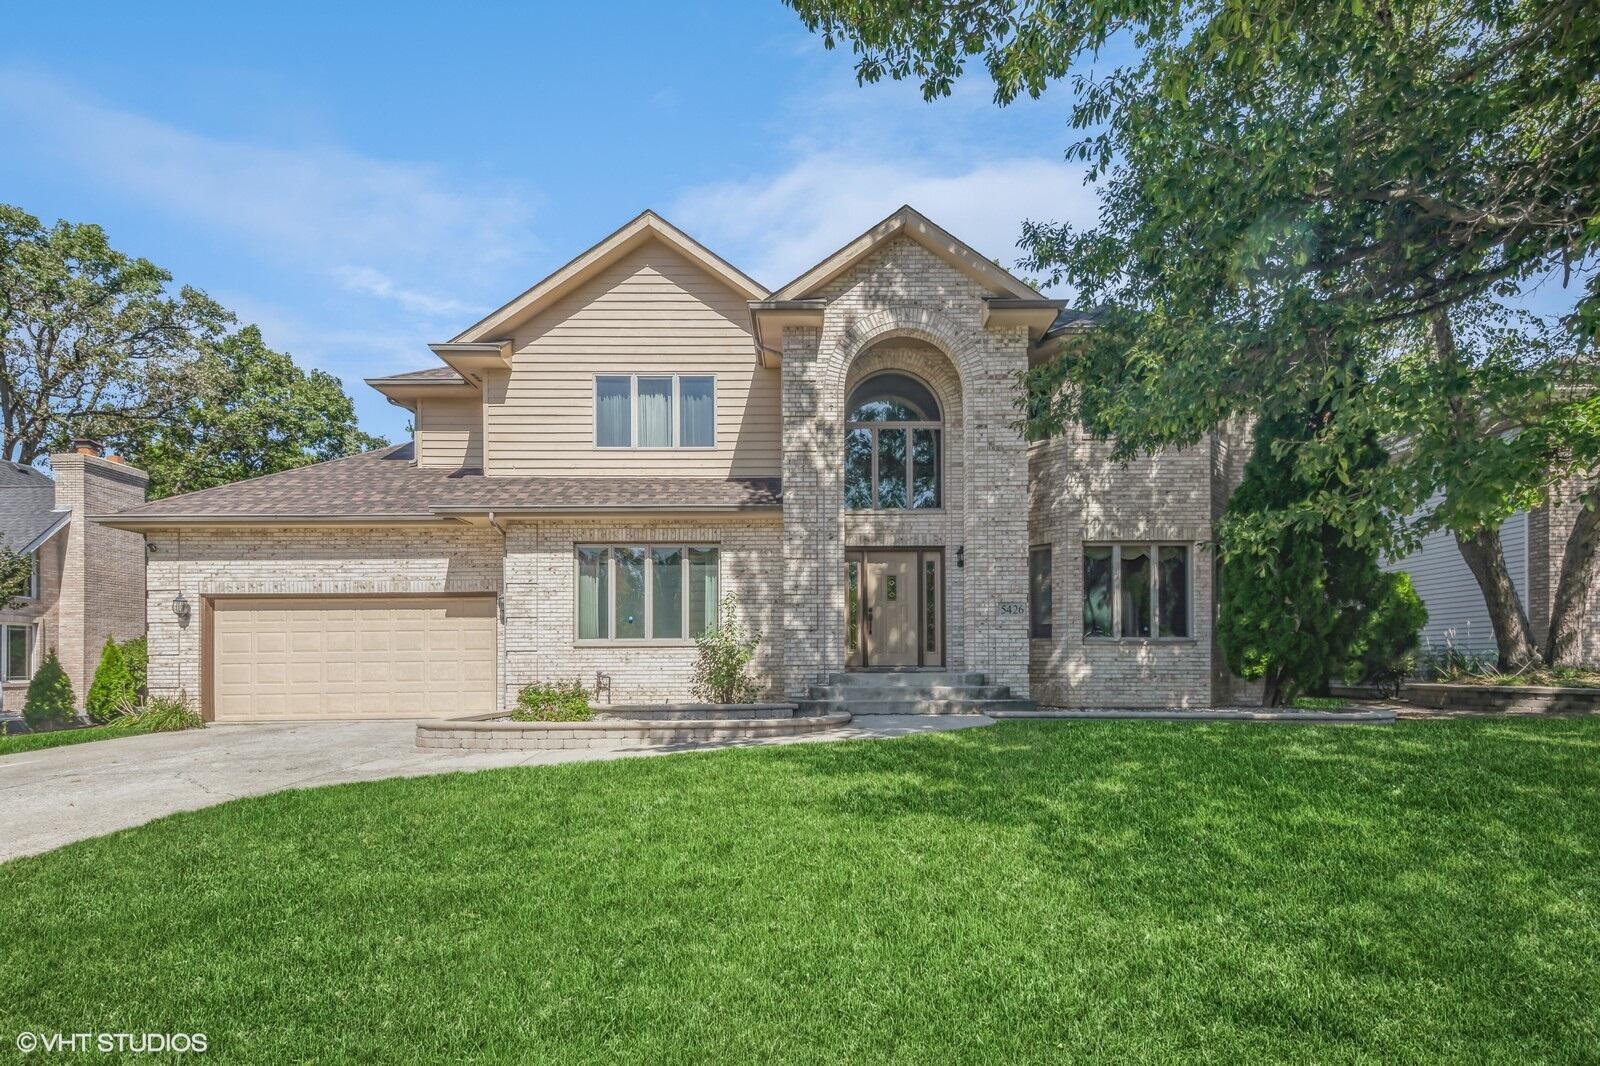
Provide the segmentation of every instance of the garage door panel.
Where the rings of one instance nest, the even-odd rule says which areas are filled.
[[[216,720],[239,720],[457,715],[490,712],[494,706],[496,615],[493,597],[216,599],[211,613],[212,705]]]

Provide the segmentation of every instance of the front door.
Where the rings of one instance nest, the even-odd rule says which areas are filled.
[[[942,594],[941,553],[935,550],[867,550],[847,553],[847,665],[859,667],[911,667],[940,664],[942,657]]]

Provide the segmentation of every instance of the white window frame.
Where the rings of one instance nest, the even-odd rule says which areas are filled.
[[[0,681],[30,681],[37,672],[39,665],[39,642],[38,635],[39,627],[37,623],[0,623]],[[21,629],[26,631],[28,670],[26,677],[13,678],[9,675],[8,666],[9,629]]]
[[[29,555],[30,563],[30,575],[28,588],[25,594],[17,598],[26,601],[37,601],[40,596],[40,550],[36,550]]]
[[[671,450],[704,451],[714,450],[718,445],[717,420],[716,416],[719,387],[718,375],[713,372],[663,372],[640,371],[627,373],[613,372],[598,372],[592,375],[591,404],[591,442],[594,449],[609,451],[640,451],[655,452]],[[672,382],[670,422],[672,440],[671,444],[645,446],[639,443],[639,378],[670,378]],[[601,445],[598,440],[598,381],[603,378],[625,378],[629,380],[630,424],[629,445]],[[681,443],[681,382],[682,378],[709,378],[712,383],[712,397],[713,413],[711,443],[704,445],[686,445]]]
[[[619,646],[626,647],[694,647],[697,641],[690,635],[689,550],[716,550],[717,601],[724,592],[721,547],[720,543],[692,542],[576,542],[573,548],[574,607],[572,632],[575,647]],[[645,636],[640,638],[620,638],[616,636],[617,617],[616,598],[618,589],[615,548],[642,550],[645,558],[644,581],[645,607],[644,628]],[[681,551],[680,572],[682,576],[682,638],[656,638],[651,635],[654,631],[654,554],[655,549],[675,549]],[[581,573],[580,550],[606,549],[606,580],[609,599],[607,606],[607,637],[581,638],[580,604],[577,594]],[[717,603],[710,605],[712,626],[716,621]]]
[[[1080,593],[1078,607],[1079,626],[1083,624],[1083,602],[1088,590],[1082,586],[1082,560],[1088,549],[1095,548],[1108,548],[1112,549],[1111,566],[1112,635],[1108,636],[1081,634],[1085,643],[1190,643],[1194,642],[1194,575],[1196,551],[1193,543],[1174,541],[1128,541],[1124,542],[1084,541],[1079,559]],[[1151,553],[1151,587],[1152,633],[1149,637],[1122,636],[1122,576],[1121,555],[1124,547],[1135,549],[1148,549]],[[1187,552],[1186,635],[1160,636],[1160,591],[1159,550],[1163,548],[1182,548]]]

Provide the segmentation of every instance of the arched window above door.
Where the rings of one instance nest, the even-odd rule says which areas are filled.
[[[845,442],[845,508],[855,510],[929,509],[942,507],[942,414],[936,397],[926,384],[907,374],[890,370],[864,379],[848,395]]]

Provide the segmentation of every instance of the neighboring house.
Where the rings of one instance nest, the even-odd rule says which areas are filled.
[[[112,457],[102,457],[97,443],[78,441],[76,453],[50,455],[51,472],[0,460],[0,546],[33,556],[33,580],[29,596],[9,611],[0,611],[0,701],[6,714],[20,714],[30,679],[49,649],[55,649],[81,707],[106,638],[131,639],[145,632],[145,546],[139,536],[95,522],[91,516],[119,510],[143,502],[148,475]]]
[[[1416,553],[1383,564],[1386,569],[1407,571],[1430,614],[1422,635],[1424,650],[1441,652],[1448,648],[1476,656],[1494,657],[1498,649],[1481,589],[1461,555],[1452,533],[1442,529],[1426,536]],[[1563,555],[1579,508],[1573,484],[1561,487],[1551,502],[1530,512],[1516,512],[1501,525],[1500,536],[1508,571],[1538,643],[1547,636],[1554,592],[1558,584]],[[1579,654],[1584,662],[1600,662],[1600,627],[1592,623],[1600,613],[1600,586],[1593,590],[1579,635]]]
[[[1104,445],[1075,435],[1030,447],[1016,429],[1018,374],[1055,352],[1082,320],[906,207],[777,291],[769,291],[653,213],[643,214],[448,342],[430,346],[443,365],[368,381],[416,419],[412,443],[135,507],[110,520],[148,537],[151,689],[197,697],[207,717],[241,719],[490,713],[532,680],[578,678],[620,702],[689,697],[696,636],[714,619],[719,596],[735,593],[743,619],[762,634],[754,668],[768,692],[797,698],[838,672],[896,667],[970,671],[1041,703],[1092,706],[1205,705],[1231,691],[1213,646],[1212,527],[1244,453],[1224,439],[1119,466]]]

